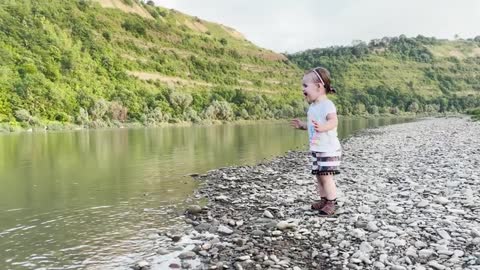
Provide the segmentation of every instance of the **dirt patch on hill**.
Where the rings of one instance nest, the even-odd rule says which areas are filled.
[[[139,15],[142,17],[149,19],[153,19],[149,12],[142,7],[135,3],[132,4],[132,6],[125,4],[123,1],[119,0],[94,0],[97,1],[102,7],[107,8],[115,8],[123,11],[129,13],[134,13]]]
[[[241,33],[232,28],[222,25],[220,26],[230,35],[235,38],[240,40],[244,40],[245,38]]]
[[[197,32],[201,32],[204,33],[208,31],[208,28],[200,22],[195,21],[193,22],[192,22],[187,19],[186,18],[185,22],[184,22],[186,26],[192,30]]]

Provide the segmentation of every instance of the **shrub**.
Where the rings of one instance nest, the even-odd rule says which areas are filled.
[[[20,109],[15,111],[15,119],[16,117],[17,121],[24,122],[29,122],[31,118],[31,116],[29,112],[27,110],[23,109]]]
[[[144,25],[142,21],[139,20],[141,19],[126,19],[121,25],[125,30],[130,32],[134,34],[136,36],[146,36],[146,30]]]
[[[109,119],[118,121],[122,122],[126,121],[127,117],[127,108],[125,107],[121,104],[118,102],[114,101],[109,103],[108,113]]]
[[[232,120],[234,115],[231,105],[227,102],[225,101],[218,101],[216,100],[212,102],[212,103],[204,112],[204,117],[205,119],[218,120]]]
[[[55,115],[54,119],[57,121],[62,122],[71,122],[72,118],[71,116],[63,112],[57,112]]]
[[[183,113],[186,109],[192,103],[193,99],[191,95],[187,93],[175,92],[171,92],[169,96],[169,101],[173,108],[181,113]]]
[[[184,119],[191,122],[196,123],[200,122],[202,120],[201,118],[195,110],[191,108],[188,108],[184,113]]]
[[[170,119],[167,114],[164,114],[159,107],[156,107],[145,114],[141,116],[141,120],[144,125],[149,126],[154,126],[159,124],[162,122],[168,122]]]
[[[79,112],[76,118],[76,123],[81,125],[85,125],[88,124],[89,120],[89,117],[87,112],[84,108],[80,108],[79,111]]]
[[[98,120],[102,119],[107,112],[109,108],[109,104],[103,99],[99,99],[101,100],[97,100],[94,105],[90,110],[90,115],[92,116],[92,120]]]

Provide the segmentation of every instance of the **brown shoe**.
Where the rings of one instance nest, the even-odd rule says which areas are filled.
[[[335,212],[335,208],[336,200],[326,200],[325,204],[324,205],[320,210],[320,215],[325,216],[330,216],[334,214]]]
[[[315,202],[311,204],[311,209],[314,210],[321,210],[324,206],[327,200],[326,198],[322,197],[321,198],[319,201],[315,201]]]

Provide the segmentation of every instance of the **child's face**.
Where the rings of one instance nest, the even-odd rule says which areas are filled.
[[[307,102],[311,103],[315,101],[321,96],[325,94],[325,89],[323,85],[315,82],[314,77],[315,76],[313,73],[309,73],[304,76],[302,81],[302,85],[303,93]]]

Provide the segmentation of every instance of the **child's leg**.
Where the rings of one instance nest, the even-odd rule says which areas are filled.
[[[321,175],[320,178],[321,183],[322,181],[322,186],[324,190],[326,198],[324,205],[320,210],[320,215],[327,216],[333,215],[335,213],[336,197],[337,196],[336,191],[336,186],[333,177],[333,175]]]
[[[318,175],[319,183],[321,183],[321,185],[323,192],[323,196],[321,195],[322,197],[326,197],[327,200],[335,200],[337,196],[336,191],[336,185],[334,180],[333,175]]]
[[[320,199],[311,204],[311,209],[317,210],[321,210],[324,206],[326,202],[326,195],[324,187],[323,189],[323,184],[321,180],[319,175],[316,175],[316,184],[317,194],[319,195]]]
[[[317,183],[316,188],[317,186],[317,193],[321,198],[325,198],[326,196],[325,190],[323,186],[323,183],[321,179],[321,175],[316,175]]]

